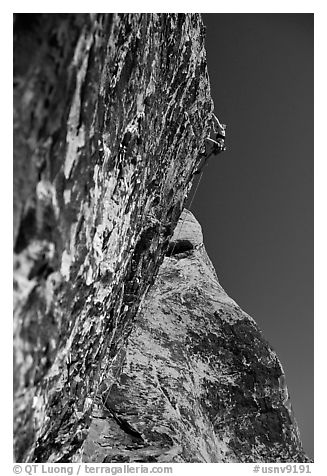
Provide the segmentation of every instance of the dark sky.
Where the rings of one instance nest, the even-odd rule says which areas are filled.
[[[214,264],[221,283],[230,296],[247,312],[254,317],[265,336],[277,353],[285,370],[289,391],[305,449],[313,457],[313,14],[204,14],[203,19],[207,28],[206,39],[208,66],[216,114],[222,122],[227,123],[227,151],[219,156],[212,158],[206,168],[191,209],[202,225],[207,251]]]

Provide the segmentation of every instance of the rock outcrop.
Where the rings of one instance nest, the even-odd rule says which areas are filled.
[[[15,245],[14,278],[14,399],[15,456],[18,461],[67,462],[75,459],[88,431],[90,412],[101,378],[112,365],[112,360],[124,344],[140,302],[147,288],[153,281],[181,212],[205,138],[210,133],[213,109],[206,66],[203,25],[199,14],[91,14],[23,14],[14,17],[14,241]]]
[[[270,461],[300,461],[305,460],[290,407],[282,367],[253,322],[223,291],[203,247],[200,227],[187,212],[175,230],[207,137],[211,132],[213,108],[205,58],[203,23],[199,14],[24,14],[15,16],[14,31],[14,404],[15,459],[19,462],[127,461],[188,461],[193,462]]]
[[[165,258],[155,282],[149,291],[138,314],[127,346],[116,357],[114,371],[104,380],[94,413],[92,425],[84,450],[84,460],[90,462],[300,462],[306,461],[291,407],[282,367],[276,355],[265,340],[252,318],[247,314],[228,296],[219,283],[216,273],[204,249],[201,228],[191,213],[184,211],[175,232],[170,253]]]

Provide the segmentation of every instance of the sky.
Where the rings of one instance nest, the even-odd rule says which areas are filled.
[[[294,412],[298,423],[304,448],[309,456],[313,457],[313,170],[313,14],[203,14],[206,31],[207,60],[215,111],[220,121],[227,124],[226,141],[227,151],[211,159],[207,165],[191,209],[202,225],[206,249],[216,269],[220,282],[228,294],[248,313],[254,318],[280,359],[284,369]]]

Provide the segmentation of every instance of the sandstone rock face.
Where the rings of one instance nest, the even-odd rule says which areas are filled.
[[[180,219],[170,246],[155,282],[147,294],[135,321],[127,346],[117,353],[112,371],[103,382],[94,412],[90,432],[85,444],[83,459],[89,462],[301,462],[308,461],[302,448],[296,423],[293,416],[282,367],[275,353],[264,339],[255,322],[228,296],[219,283],[217,276],[204,248],[200,226],[191,213],[185,210]]]
[[[116,360],[123,349],[141,299],[154,279],[182,209],[203,146],[212,126],[212,103],[206,66],[203,25],[199,14],[35,14],[15,16],[14,31],[14,345],[14,408],[15,456],[18,462],[66,462],[78,460],[81,446],[88,432],[91,411],[102,377],[114,372]]]

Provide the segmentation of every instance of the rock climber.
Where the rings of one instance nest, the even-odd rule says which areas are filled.
[[[217,155],[222,152],[226,150],[225,141],[226,129],[226,125],[221,123],[217,117],[213,114],[215,121],[213,124],[213,131],[215,135],[215,139],[208,137],[206,138],[211,144],[210,148],[201,154],[204,158],[204,162],[194,174],[198,174],[202,172],[204,167],[207,163],[208,159],[213,155]]]

